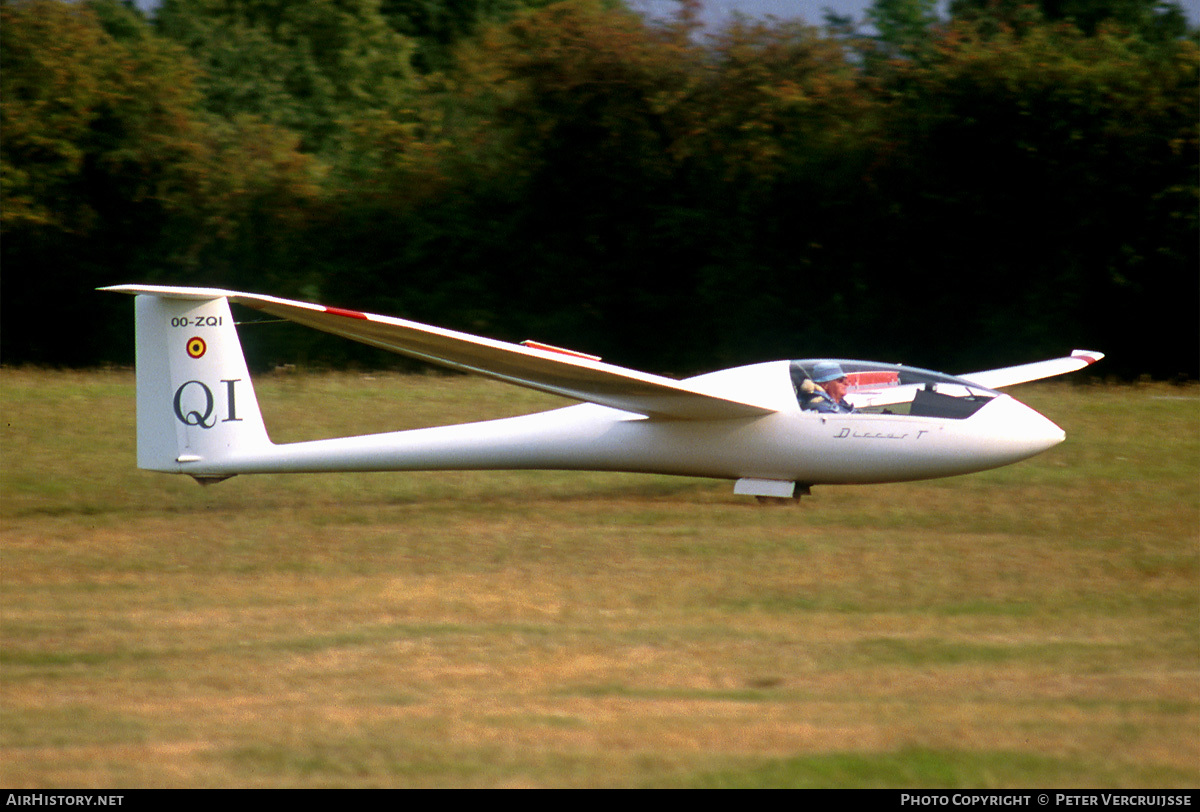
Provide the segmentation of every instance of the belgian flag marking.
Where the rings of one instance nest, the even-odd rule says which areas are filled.
[[[196,359],[200,358],[205,354],[207,347],[206,342],[201,338],[197,336],[189,339],[186,346],[187,353],[191,358]]]

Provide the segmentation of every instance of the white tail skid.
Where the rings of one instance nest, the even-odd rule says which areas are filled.
[[[136,299],[137,455],[139,468],[174,473],[191,473],[203,482],[225,477],[204,475],[203,471],[212,465],[227,462],[240,453],[261,451],[270,444],[227,300],[223,297],[201,300],[139,295]]]

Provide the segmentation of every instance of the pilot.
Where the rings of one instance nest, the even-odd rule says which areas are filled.
[[[811,378],[805,378],[797,388],[797,397],[802,409],[814,411],[821,413],[841,413],[848,410],[836,402],[823,388],[814,383]]]
[[[806,378],[796,387],[797,397],[802,409],[827,413],[838,412],[836,406],[824,390],[813,382],[811,378]]]
[[[824,361],[816,364],[813,368],[813,380],[829,398],[828,408],[821,408],[820,404],[814,404],[817,411],[841,412],[852,412],[853,408],[845,399],[847,388],[845,374],[838,363],[830,361]]]

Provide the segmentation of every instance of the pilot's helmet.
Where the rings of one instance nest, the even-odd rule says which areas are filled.
[[[840,379],[846,376],[838,363],[827,361],[816,363],[813,369],[813,379],[820,384]]]

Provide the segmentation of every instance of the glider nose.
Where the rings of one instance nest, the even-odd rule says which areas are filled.
[[[1025,407],[1029,414],[1024,429],[1026,442],[1031,448],[1036,449],[1033,453],[1039,453],[1049,449],[1065,441],[1065,431],[1055,423],[1031,408]]]
[[[1065,441],[1065,432],[1057,425],[1035,410],[1008,396],[1001,396],[993,406],[998,407],[993,416],[1003,438],[1003,444],[1015,459],[1022,459],[1036,455]]]

